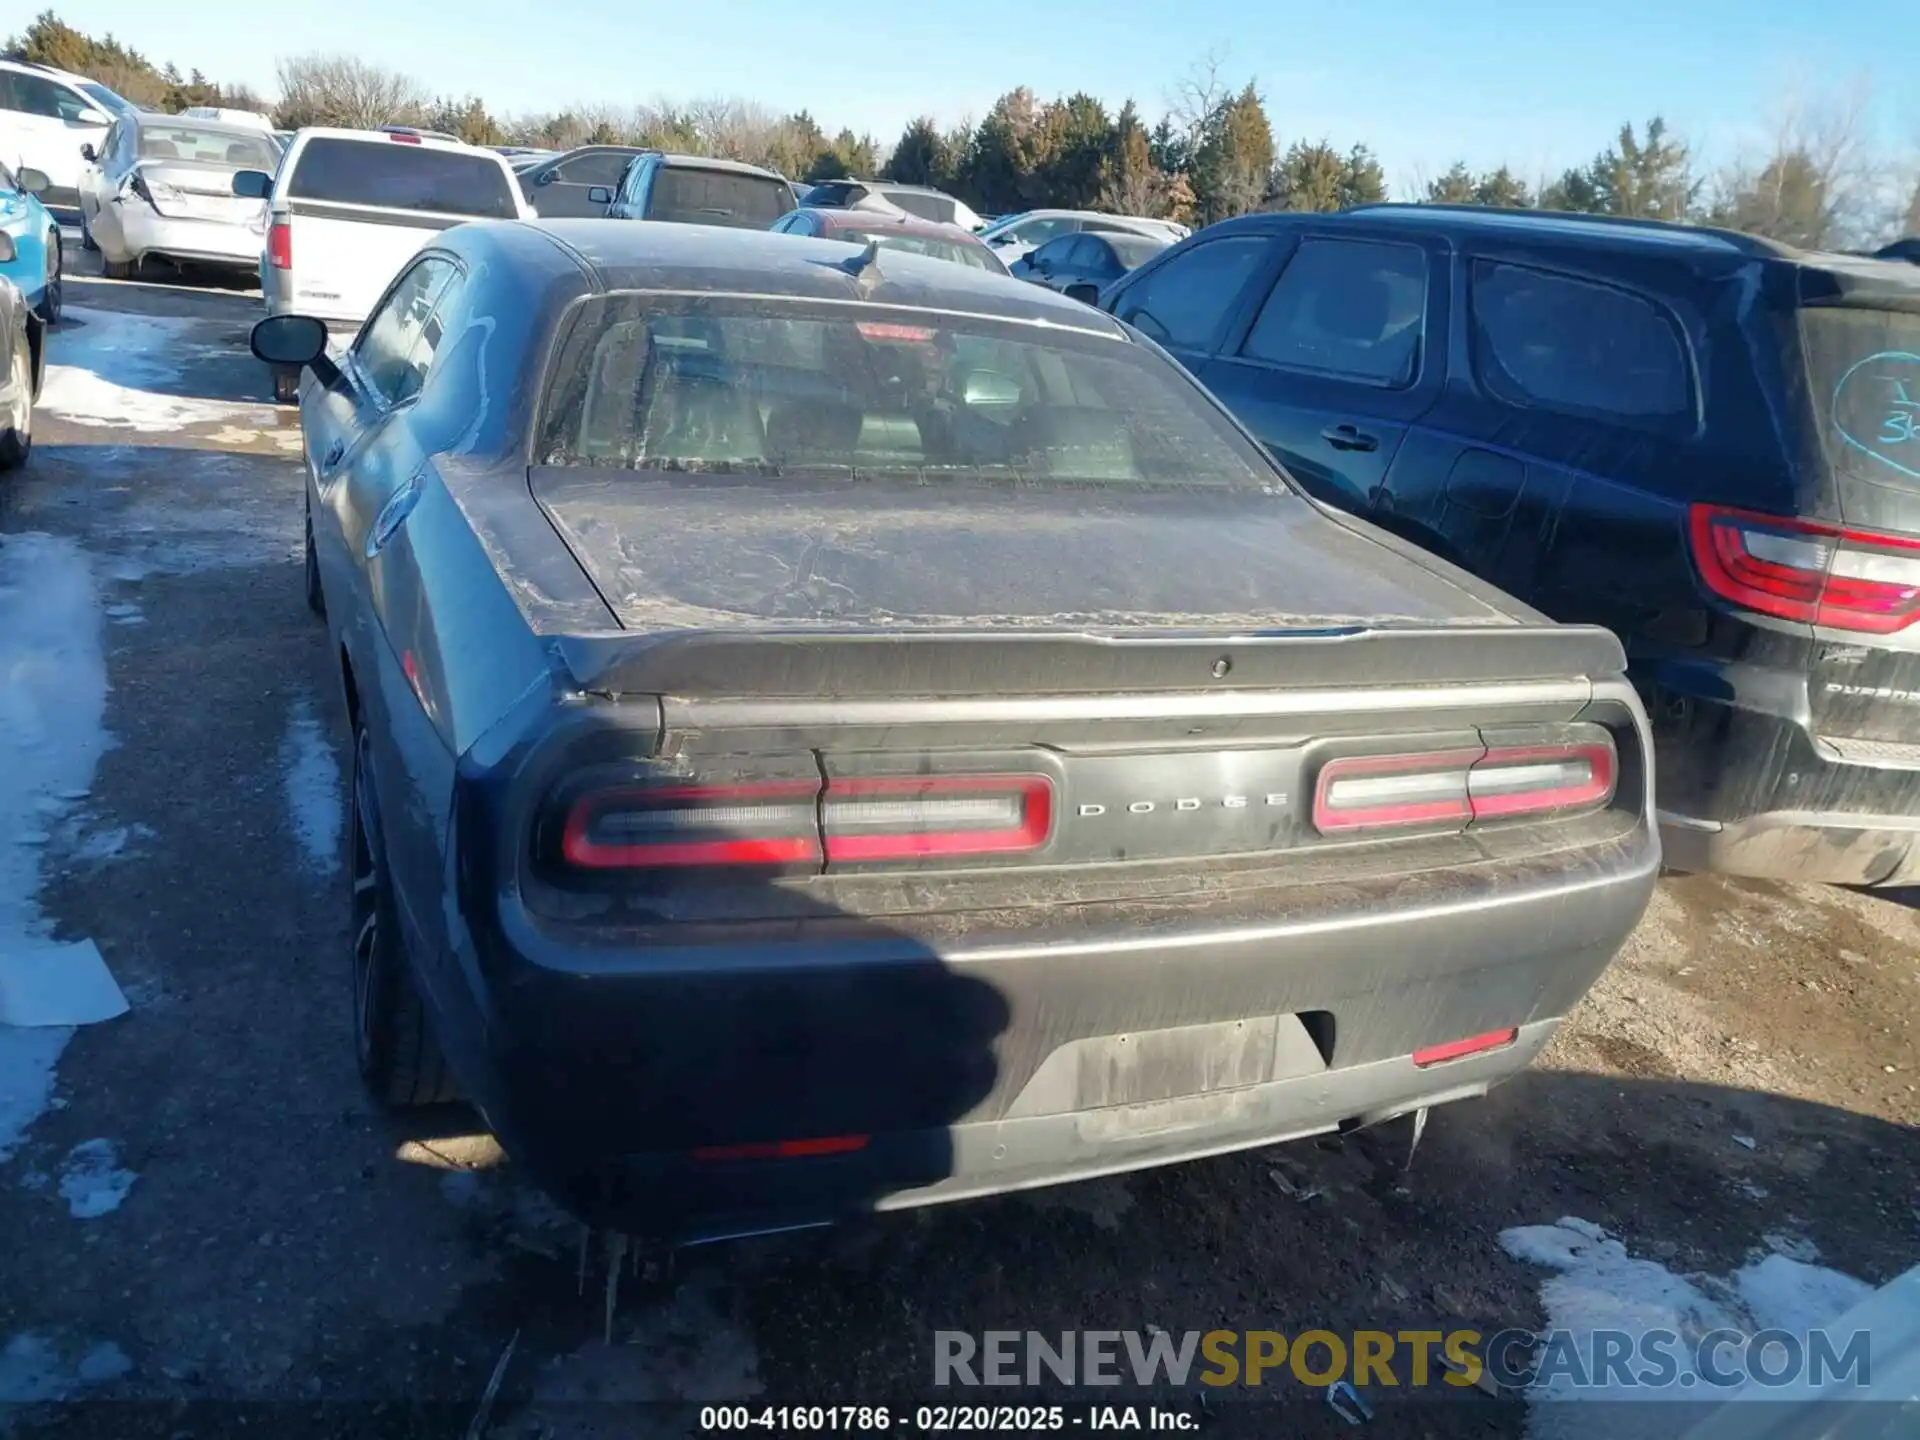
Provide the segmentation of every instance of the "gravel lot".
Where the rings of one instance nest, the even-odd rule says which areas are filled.
[[[71,1434],[369,1433],[463,1435],[504,1346],[519,1337],[490,1418],[495,1435],[689,1434],[697,1418],[676,1403],[718,1399],[903,1404],[930,1398],[934,1330],[1483,1328],[1545,1324],[1548,1269],[1510,1256],[1500,1232],[1577,1216],[1677,1275],[1726,1276],[1765,1254],[1819,1263],[1875,1286],[1920,1261],[1919,925],[1912,896],[1681,877],[1664,880],[1643,925],[1539,1068],[1487,1100],[1436,1113],[1410,1173],[1391,1168],[1405,1136],[1299,1145],[1022,1197],[884,1218],[839,1232],[696,1250],[629,1283],[612,1346],[603,1342],[596,1280],[578,1294],[573,1228],[523,1185],[462,1112],[396,1121],[371,1110],[352,1075],[341,864],[342,717],[320,630],[300,600],[298,420],[267,403],[266,375],[245,351],[257,301],[237,286],[107,282],[74,250],[30,467],[0,481],[0,657],[55,602],[78,607],[61,638],[53,734],[0,742],[0,767],[105,730],[90,785],[26,797],[31,814],[0,814],[0,886],[26,875],[22,896],[0,895],[0,928],[42,917],[62,939],[93,939],[130,1000],[129,1014],[75,1031],[58,1057],[51,1104],[8,1143],[65,1031],[0,1030],[0,1421]],[[1374,1434],[1545,1435],[1544,1409],[1466,1389],[1417,1407],[1394,1391],[1378,1394]],[[1355,1433],[1291,1378],[1207,1410],[1211,1428],[1261,1434]],[[1616,1434],[1624,1407],[1589,1407],[1578,1434]],[[123,1403],[7,1410],[4,1401],[85,1399]],[[1197,1410],[1196,1386],[1158,1399]]]

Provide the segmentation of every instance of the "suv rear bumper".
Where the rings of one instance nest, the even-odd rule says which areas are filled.
[[[1767,670],[1768,683],[1728,700],[1728,676],[1717,669],[1664,674],[1683,683],[1646,685],[1645,698],[1654,733],[1660,830],[1667,867],[1793,882],[1882,886],[1920,881],[1920,747],[1826,741],[1814,734],[1806,718],[1804,681]],[[1769,703],[1800,714],[1782,714],[1764,707]]]

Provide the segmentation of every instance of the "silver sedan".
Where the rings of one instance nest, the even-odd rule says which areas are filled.
[[[270,135],[252,126],[186,117],[137,113],[118,117],[96,151],[90,146],[83,152],[89,163],[80,183],[83,246],[100,250],[108,278],[126,278],[148,258],[249,269],[257,266],[267,223],[265,201],[234,196],[232,178],[239,170],[275,171],[281,149]]]

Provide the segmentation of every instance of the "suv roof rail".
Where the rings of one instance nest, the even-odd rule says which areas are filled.
[[[1721,227],[1643,217],[1605,215],[1590,212],[1514,207],[1500,207],[1454,202],[1381,202],[1354,207],[1345,213],[1360,214],[1379,211],[1414,212],[1429,211],[1466,217],[1494,215],[1532,219],[1544,222],[1587,224],[1627,231],[1697,234],[1726,241],[1750,253],[1771,256],[1790,256],[1800,253],[1793,247],[1755,235]]]

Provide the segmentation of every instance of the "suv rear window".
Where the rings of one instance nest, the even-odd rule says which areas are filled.
[[[1174,366],[1145,348],[1061,329],[879,306],[810,305],[724,297],[674,303],[627,293],[588,303],[563,346],[546,403],[541,463],[657,471],[860,479],[879,474],[1027,483],[1284,489],[1282,479]]]
[[[1693,409],[1689,366],[1675,325],[1654,302],[1624,289],[1520,266],[1478,261],[1473,269],[1471,299],[1476,367],[1481,383],[1497,398],[1515,405],[1593,415],[1633,424],[1675,420]]]
[[[956,220],[956,206],[954,201],[942,196],[904,190],[882,190],[881,197],[916,217],[940,223],[953,224]]]
[[[479,218],[512,219],[519,213],[508,175],[502,165],[487,157],[411,144],[323,137],[310,140],[297,158],[287,193],[292,198]]]
[[[791,189],[782,181],[762,176],[690,167],[669,166],[662,169],[654,179],[648,203],[648,220],[765,229],[792,208]]]
[[[1920,314],[1892,310],[1837,306],[1803,308],[1801,324],[1808,375],[1829,463],[1837,472],[1871,482],[1904,487],[1920,485]]]

